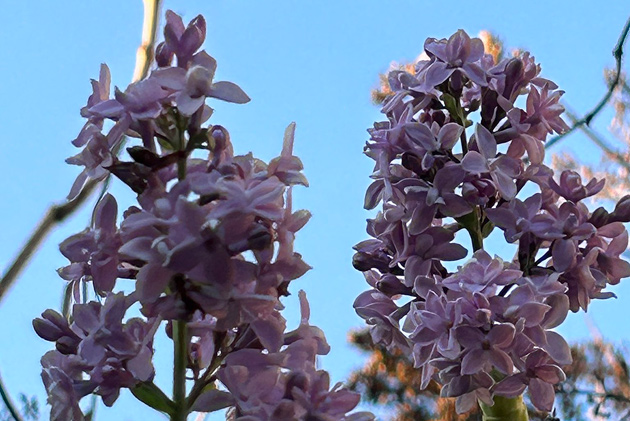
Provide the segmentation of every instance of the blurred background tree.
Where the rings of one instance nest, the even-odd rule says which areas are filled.
[[[630,379],[628,363],[630,359],[630,352],[627,346],[614,344],[603,340],[597,329],[593,327],[590,341],[571,345],[573,364],[564,368],[568,380],[556,388],[556,413],[548,416],[535,410],[525,397],[531,420],[630,420]],[[350,332],[349,340],[358,349],[371,355],[364,367],[353,372],[348,382],[350,388],[361,393],[366,402],[387,411],[392,421],[473,421],[482,419],[480,411],[475,410],[459,416],[455,410],[455,399],[440,398],[440,386],[432,381],[425,390],[420,390],[421,372],[414,368],[412,358],[399,352],[391,353],[383,347],[374,345],[367,329]],[[598,106],[585,117],[580,118],[567,103],[563,104],[566,110],[564,116],[569,125],[582,131],[602,152],[601,161],[595,165],[582,162],[574,153],[566,152],[551,155],[551,166],[555,169],[572,169],[580,173],[583,179],[606,178],[606,185],[602,193],[606,199],[617,199],[630,193],[630,88],[620,67],[621,46],[627,34],[627,25],[620,38],[618,64],[617,69],[605,69],[603,74],[611,95],[603,101],[614,109],[614,116],[609,127],[610,136],[603,136],[587,124],[604,108]],[[507,54],[504,44],[498,36],[483,30],[479,35],[487,52],[498,62]],[[391,93],[386,74],[380,74],[378,87],[372,91],[372,99],[375,104],[381,104]],[[389,70],[405,70],[413,74],[415,63],[392,63]],[[509,54],[515,56],[521,54],[521,49],[512,49]],[[550,141],[550,146],[560,141],[560,137]],[[422,53],[416,61],[425,58]]]
[[[591,341],[572,345],[573,365],[563,367],[568,379],[556,389],[556,414],[547,416],[537,411],[529,404],[527,394],[525,398],[531,420],[550,421],[556,419],[581,421],[592,420],[605,420],[618,421],[630,419],[630,381],[628,363],[630,352],[626,346],[617,346],[597,338]],[[421,372],[414,368],[412,358],[401,353],[391,353],[381,346],[374,346],[368,331],[364,329],[350,333],[350,342],[359,349],[371,354],[365,366],[353,372],[348,381],[349,387],[361,393],[365,402],[385,410],[392,415],[387,419],[394,421],[477,421],[482,419],[479,410],[459,415],[455,412],[455,400],[450,398],[440,398],[440,386],[432,381],[426,390],[420,390]]]

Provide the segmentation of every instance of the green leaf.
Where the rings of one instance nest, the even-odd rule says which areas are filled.
[[[209,136],[208,129],[203,129],[191,137],[186,148],[189,152],[195,149],[209,149]]]
[[[451,95],[447,93],[444,93],[442,97],[443,100],[445,104],[446,108],[451,115],[454,116],[460,117],[459,107],[456,98]]]
[[[65,288],[64,291],[62,303],[62,314],[67,320],[68,316],[69,318],[72,295],[72,288],[73,284],[72,283],[68,283]]]
[[[175,414],[175,406],[172,400],[167,397],[161,389],[151,382],[143,382],[131,389],[132,394],[139,400],[148,406],[161,412],[171,415]]]
[[[495,226],[492,222],[488,221],[483,225],[482,230],[482,234],[484,238],[487,238],[493,230],[494,230]]]

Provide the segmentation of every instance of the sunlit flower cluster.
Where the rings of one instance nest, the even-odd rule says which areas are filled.
[[[572,362],[568,344],[553,328],[562,323],[569,311],[587,310],[590,300],[613,297],[605,288],[630,275],[630,265],[619,257],[628,245],[628,234],[622,223],[630,220],[627,201],[620,202],[611,214],[601,208],[591,213],[583,201],[601,191],[604,180],[590,180],[585,186],[577,173],[568,170],[555,177],[552,170],[543,164],[546,136],[567,130],[559,100],[563,92],[551,81],[540,77],[540,67],[528,53],[496,62],[492,55],[485,53],[482,41],[459,31],[446,40],[427,39],[424,46],[427,59],[418,61],[413,71],[395,70],[388,74],[389,92],[382,109],[388,120],[374,124],[364,152],[375,161],[373,180],[366,193],[365,207],[372,210],[381,202],[382,209],[366,228],[372,238],[355,245],[354,267],[363,272],[371,288],[355,300],[356,311],[369,324],[374,342],[412,354],[417,368],[422,370],[423,388],[434,378],[442,385],[442,396],[457,397],[457,412],[466,412],[480,401],[492,406],[494,396],[517,397],[528,388],[533,404],[542,411],[552,411],[555,385],[565,379],[561,366]],[[517,244],[516,256],[508,263],[488,253],[483,241],[496,228],[503,230],[506,242]],[[458,231],[468,232],[474,253],[471,259],[453,272],[448,263],[467,257],[467,248],[455,241]]]

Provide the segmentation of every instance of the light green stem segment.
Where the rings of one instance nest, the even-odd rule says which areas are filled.
[[[186,396],[186,381],[187,349],[187,341],[186,322],[177,320],[173,322],[174,359],[173,386],[173,400],[175,408],[174,414],[171,417],[171,421],[184,421],[187,419],[188,411]]]
[[[483,413],[483,421],[529,421],[527,409],[525,404],[522,395],[515,398],[507,398],[499,396],[494,396],[494,406],[489,406],[481,402],[479,403]]]

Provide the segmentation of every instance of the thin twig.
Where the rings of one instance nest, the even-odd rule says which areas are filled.
[[[20,413],[16,408],[6,389],[1,377],[0,378],[0,394],[3,402],[5,406],[15,421],[24,421]]]
[[[570,394],[574,394],[585,395],[597,398],[603,398],[604,400],[609,399],[614,400],[620,402],[630,403],[630,398],[626,396],[621,395],[612,393],[604,393],[593,391],[574,389],[568,390],[560,389],[557,393]]]
[[[626,161],[624,157],[618,152],[614,150],[604,141],[602,137],[589,127],[587,126],[581,126],[580,128],[599,148],[616,161],[620,165],[626,169],[630,174],[630,163]],[[569,118],[572,122],[576,122],[577,118],[572,112],[565,104],[565,113]]]
[[[565,132],[551,139],[546,143],[546,147],[548,148],[578,128],[584,125],[588,126],[593,118],[603,109],[610,99],[615,89],[619,85],[621,78],[621,71],[623,52],[623,46],[630,30],[630,17],[626,22],[619,39],[613,51],[613,55],[616,61],[616,69],[614,77],[609,85],[608,90],[604,96],[591,111],[582,118],[578,120]]]
[[[90,180],[84,187],[76,198],[61,205],[52,205],[40,221],[28,240],[7,270],[0,281],[0,300],[4,297],[6,293],[16,280],[21,271],[34,253],[39,247],[50,231],[58,224],[63,221],[81,206],[89,197],[99,183],[98,181]]]
[[[37,225],[35,229],[6,271],[0,280],[0,303],[32,256],[53,228],[73,214],[86,201],[101,182],[90,180],[83,188],[79,195],[74,199],[61,204],[51,206]],[[142,43],[138,51],[134,81],[142,79],[147,75],[154,56],[153,52],[156,36],[161,0],[143,0],[145,9],[143,26]]]

